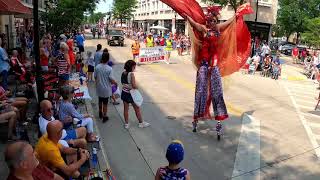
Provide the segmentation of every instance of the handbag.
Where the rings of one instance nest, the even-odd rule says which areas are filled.
[[[143,102],[143,98],[139,90],[137,89],[132,89],[131,88],[130,93],[135,104],[140,107],[141,106]],[[130,85],[131,83],[131,71],[128,75],[128,81]]]

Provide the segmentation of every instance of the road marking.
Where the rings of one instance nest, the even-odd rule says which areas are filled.
[[[305,95],[290,93],[294,96],[305,98],[313,99],[314,101],[314,97],[309,96],[311,95],[307,96],[303,96]],[[289,91],[289,90],[288,89],[288,91]]]
[[[315,95],[319,94],[315,92],[313,93],[312,93],[305,91],[301,92],[303,91],[299,91],[291,90],[293,94],[307,94],[311,95]]]
[[[320,116],[318,115],[317,115],[310,113],[302,113],[303,115],[315,118],[319,118],[320,120]]]
[[[188,81],[177,76],[176,75],[176,74],[158,65],[148,65],[150,66],[147,66],[156,71],[160,74],[165,76],[169,79],[174,81],[178,83],[187,89],[188,89],[194,92],[195,86],[194,84],[189,81]],[[229,103],[226,103],[227,108],[230,113],[236,116],[242,116],[242,115],[244,111],[240,109]]]
[[[241,133],[239,139],[234,167],[232,175],[232,179],[241,180],[253,180],[260,179],[260,170],[253,173],[250,172],[260,168],[260,121],[245,113],[243,114],[242,123]]]
[[[286,85],[287,84],[284,84],[284,88],[285,88],[295,108],[301,122],[306,131],[307,135],[308,136],[310,141],[312,145],[315,150],[315,152],[318,158],[320,157],[320,150],[319,145],[316,138],[312,132],[312,131],[301,111],[294,98],[292,93],[290,91]]]
[[[308,122],[308,125],[315,128],[320,128],[320,123],[316,123]],[[319,136],[320,136],[320,135],[319,134]]]
[[[313,110],[314,109],[313,105],[311,108],[311,106],[297,105],[297,106],[301,108],[311,110],[309,109]]]
[[[301,99],[296,99],[296,101],[303,102],[309,104],[315,105],[315,102],[313,101],[308,101]]]

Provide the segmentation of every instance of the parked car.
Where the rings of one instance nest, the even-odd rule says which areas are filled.
[[[112,45],[117,45],[124,46],[124,33],[122,29],[113,28],[109,28],[107,32],[106,31],[107,37],[107,43],[109,46]]]
[[[284,44],[286,45],[282,45],[279,47],[279,51],[284,54],[287,55],[291,55],[292,49],[293,49],[295,45],[291,44]]]

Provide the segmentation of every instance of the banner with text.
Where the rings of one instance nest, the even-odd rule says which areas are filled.
[[[166,61],[165,55],[166,57],[166,52],[163,46],[159,46],[157,47],[141,48],[140,51],[139,58],[139,62],[142,63],[155,62]]]

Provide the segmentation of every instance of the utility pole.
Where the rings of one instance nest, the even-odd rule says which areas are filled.
[[[34,22],[33,26],[34,36],[34,48],[33,46],[34,52],[34,57],[36,65],[36,86],[37,88],[38,102],[41,102],[44,98],[44,92],[43,83],[42,83],[43,81],[41,77],[41,71],[40,60],[39,37],[39,13],[38,9],[39,7],[38,0],[33,0],[33,18]]]
[[[253,42],[254,44],[252,46],[252,57],[255,53],[255,51],[257,47],[255,47],[256,45],[257,29],[257,25],[258,15],[259,3],[258,1],[260,0],[256,0],[256,12],[255,19],[254,30],[255,30]]]

